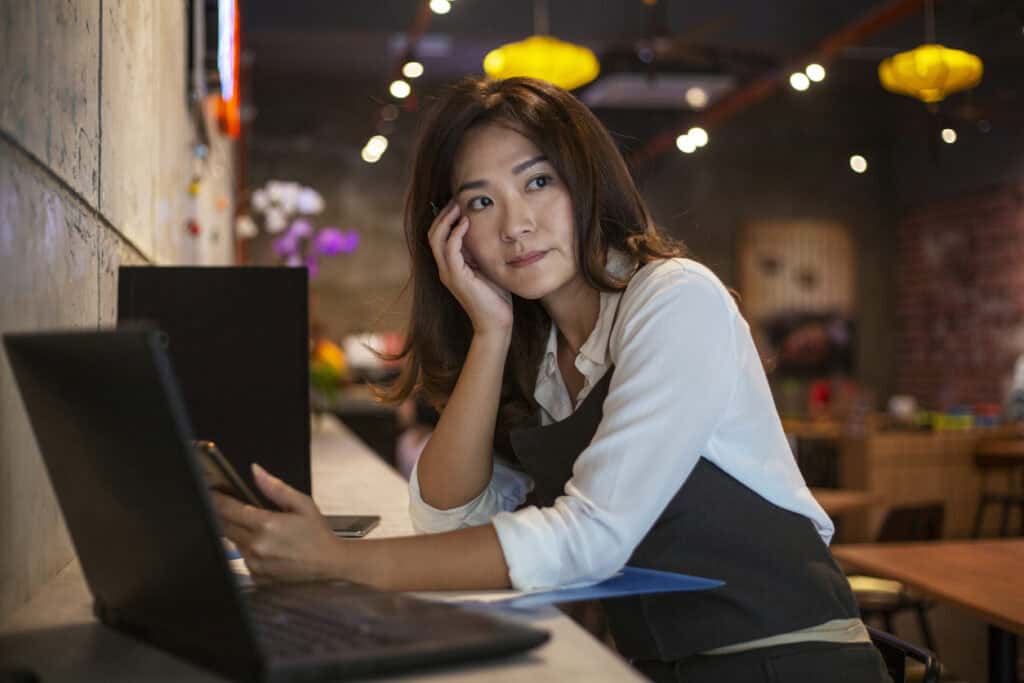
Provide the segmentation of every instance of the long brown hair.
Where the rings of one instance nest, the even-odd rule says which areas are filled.
[[[495,81],[480,77],[467,77],[452,85],[434,107],[421,132],[405,206],[405,230],[411,259],[413,295],[411,317],[403,349],[394,358],[405,358],[404,369],[394,384],[378,394],[387,401],[400,401],[417,392],[440,410],[452,393],[468,351],[473,332],[469,317],[442,282],[426,235],[435,216],[432,207],[443,207],[450,200],[454,161],[460,144],[468,130],[484,124],[504,124],[531,140],[550,161],[567,188],[573,204],[577,255],[585,281],[599,291],[620,291],[629,281],[617,278],[607,271],[606,260],[608,247],[628,253],[638,264],[685,254],[685,247],[658,232],[613,140],[596,116],[571,94],[546,82],[522,77]],[[551,322],[540,303],[513,296],[514,320],[511,345],[504,372],[498,423],[503,429],[532,422],[537,409],[533,393]]]

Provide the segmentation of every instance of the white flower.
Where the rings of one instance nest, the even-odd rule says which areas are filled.
[[[266,185],[265,188],[270,200],[274,202],[280,203],[284,195],[286,183],[276,180],[269,180]]]
[[[266,211],[270,204],[270,200],[266,191],[262,189],[256,191],[252,194],[251,201],[252,208],[261,213]]]
[[[255,237],[258,233],[258,229],[256,224],[248,214],[242,214],[237,217],[235,225],[235,231],[238,238],[245,239],[249,239]]]
[[[305,186],[298,194],[297,203],[297,208],[300,213],[307,214],[318,214],[324,210],[324,201],[320,194],[315,190]]]
[[[268,232],[272,234],[277,234],[284,231],[288,225],[287,216],[281,209],[275,207],[269,209],[266,213],[266,227]]]

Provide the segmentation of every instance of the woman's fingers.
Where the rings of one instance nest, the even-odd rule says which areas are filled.
[[[453,228],[444,246],[446,261],[450,271],[457,264],[461,262],[465,263],[463,256],[463,239],[469,227],[469,222],[466,216],[461,217]]]
[[[268,515],[272,513],[241,502],[234,498],[216,491],[210,491],[211,498],[215,510],[222,520],[254,532],[259,530],[265,522]]]
[[[445,257],[444,247],[448,240],[453,227],[453,223],[458,217],[460,213],[459,207],[453,200],[437,215],[428,232],[428,241],[438,266],[441,277],[443,281],[447,279],[449,264]]]
[[[256,534],[252,531],[222,518],[221,523],[221,530],[224,536],[231,540],[239,548],[249,548],[256,539]]]
[[[280,479],[270,474],[256,463],[252,463],[252,469],[255,481],[262,493],[282,510],[303,513],[308,513],[317,509],[309,497],[293,488]]]

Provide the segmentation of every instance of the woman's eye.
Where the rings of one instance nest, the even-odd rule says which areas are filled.
[[[552,180],[551,176],[547,175],[542,175],[531,179],[527,185],[527,189],[540,189],[550,184]]]
[[[485,208],[493,203],[489,197],[482,196],[473,198],[468,202],[467,207],[471,210],[478,210]]]

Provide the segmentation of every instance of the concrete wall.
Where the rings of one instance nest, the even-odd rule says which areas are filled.
[[[231,236],[232,144],[216,138],[200,197],[188,196],[195,133],[187,109],[187,19],[184,1],[138,2],[131,0],[6,0],[0,4],[0,294],[0,333],[58,327],[94,328],[116,322],[117,267],[123,264],[230,263],[234,251]],[[5,356],[0,362],[0,621],[28,599],[74,557],[74,553]],[[189,215],[197,215],[204,230],[197,239],[185,228]]]

